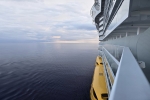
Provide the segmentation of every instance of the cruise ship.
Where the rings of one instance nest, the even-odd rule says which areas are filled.
[[[93,22],[96,27],[99,38],[99,54],[96,59],[94,73],[90,93],[91,100],[150,100],[150,43],[150,0],[95,0],[90,12]]]

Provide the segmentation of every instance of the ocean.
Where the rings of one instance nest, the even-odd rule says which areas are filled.
[[[98,44],[86,43],[66,43],[62,44],[56,43],[0,43],[0,100],[90,100],[90,88],[92,80],[94,68],[95,59],[98,54]]]

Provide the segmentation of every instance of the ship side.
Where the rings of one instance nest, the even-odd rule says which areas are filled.
[[[149,86],[150,80],[150,0],[95,0],[90,12],[92,19],[97,31],[99,38],[99,54],[97,58],[96,57],[96,62],[95,66],[96,66],[93,77],[93,81],[91,86],[91,90],[90,92],[92,100],[108,100],[106,99],[113,100],[150,100],[150,84]],[[105,93],[103,90],[98,90],[101,86],[100,84],[107,84],[102,86],[104,87],[99,89],[105,89]],[[97,73],[103,73],[103,74],[96,77]],[[106,78],[99,80],[102,75]],[[101,65],[103,65],[99,68],[96,68]],[[94,83],[98,80],[99,83]],[[94,84],[99,84],[99,85],[95,86]]]

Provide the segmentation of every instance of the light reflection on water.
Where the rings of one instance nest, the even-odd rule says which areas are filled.
[[[96,57],[98,53],[97,52],[98,45],[96,44],[62,44],[40,43],[20,43],[10,44],[6,43],[8,44],[0,44],[0,100],[90,100],[89,97],[89,91],[93,74],[95,58]]]

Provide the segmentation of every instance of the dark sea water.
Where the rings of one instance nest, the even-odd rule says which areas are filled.
[[[95,59],[98,53],[98,44],[63,44],[41,43],[11,43],[13,44],[7,43],[0,43],[0,100],[90,100],[90,95],[89,93],[93,75]]]

